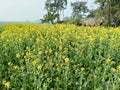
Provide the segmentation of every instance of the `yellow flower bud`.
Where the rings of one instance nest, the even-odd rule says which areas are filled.
[[[20,54],[18,52],[16,55],[16,58],[20,58]]]

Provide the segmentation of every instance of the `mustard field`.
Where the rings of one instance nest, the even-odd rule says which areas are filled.
[[[104,27],[100,26],[96,27],[83,26],[79,27],[74,25],[66,24],[43,25],[37,24],[30,24],[20,23],[18,24],[9,24],[3,25],[0,31],[0,90],[120,90],[120,27],[112,28],[114,27]]]

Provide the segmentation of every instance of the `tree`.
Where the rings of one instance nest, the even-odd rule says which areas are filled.
[[[120,10],[120,5],[119,0],[96,0],[95,2],[99,4],[99,7],[98,7],[100,11],[99,15],[103,17],[103,15],[106,19],[105,20],[107,25],[112,25],[113,23],[117,25],[120,25],[120,12],[119,8]]]
[[[73,14],[72,12],[73,16],[74,17],[81,17],[85,15],[85,13],[87,13],[89,11],[87,5],[86,7],[87,2],[83,1],[77,1],[73,3],[71,3],[71,5],[73,9]]]
[[[53,24],[54,23],[53,19],[54,21],[57,16],[58,15],[51,12],[47,12],[47,14],[42,17],[45,19],[41,19],[41,22],[44,23],[52,23]]]
[[[87,5],[86,7],[87,2],[83,1],[77,1],[73,3],[71,3],[73,13],[72,11],[72,13],[73,19],[72,17],[72,22],[75,24],[80,26],[82,24],[81,20],[83,17],[84,15],[85,17],[85,13],[87,13],[89,11]]]
[[[60,12],[65,9],[66,9],[67,4],[67,0],[46,0],[45,7],[46,11],[47,9],[47,14],[43,17],[45,18],[41,20],[44,21],[54,23],[54,22],[57,18],[57,22],[61,21],[60,20]]]
[[[113,21],[117,26],[120,25],[120,4],[119,0],[112,0],[111,7],[111,12]]]
[[[89,10],[89,15],[88,13],[87,18],[99,18],[99,10],[100,12],[99,8],[94,10],[92,9],[93,10]]]

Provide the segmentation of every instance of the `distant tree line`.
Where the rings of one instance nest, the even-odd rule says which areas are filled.
[[[42,20],[41,18],[42,23],[70,23],[78,25],[95,25],[97,22],[97,25],[103,25],[101,24],[108,26],[120,26],[120,4],[119,0],[95,0],[95,2],[93,2],[99,6],[97,8],[93,10],[92,8],[92,10],[88,9],[87,4],[87,2],[85,1],[78,1],[71,3],[72,11],[72,15],[70,17],[66,17],[62,20],[61,21],[60,15],[62,14],[61,12],[65,10],[67,7],[68,0],[46,0],[45,4],[45,8],[47,12],[44,16]],[[94,22],[95,24],[92,23]]]

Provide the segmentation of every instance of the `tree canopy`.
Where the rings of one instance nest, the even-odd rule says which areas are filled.
[[[60,12],[65,9],[66,9],[67,4],[67,0],[46,0],[45,5],[45,9],[47,10],[47,14],[43,17],[45,18],[41,20],[44,22],[49,22],[54,23],[54,22],[57,18],[57,22],[61,21],[60,20]]]
[[[72,12],[72,18],[70,17],[68,21],[71,19],[77,19],[72,21],[76,21],[74,22],[79,21],[81,21],[79,20],[85,17],[90,18],[104,18],[104,25],[108,25],[109,26],[114,25],[119,26],[120,24],[120,5],[119,0],[95,0],[95,4],[96,4],[99,6],[95,9],[88,9],[87,4],[87,2],[85,1],[76,1],[72,3],[71,2]],[[47,12],[44,16],[42,20],[42,22],[49,23],[59,22],[61,17],[60,18],[61,14],[61,11],[65,10],[67,7],[68,0],[46,0],[45,4],[45,8]]]
[[[119,0],[94,0],[96,1],[94,2],[99,4],[99,6],[100,7],[96,8],[100,10],[99,15],[103,17],[105,17],[105,23],[108,25],[114,25],[112,24],[120,25],[120,4]]]
[[[82,16],[80,17],[85,16],[83,15],[89,11],[87,5],[86,7],[87,2],[83,1],[77,1],[73,3],[71,3],[71,4],[73,11],[72,15],[73,13],[73,17],[77,17]]]

